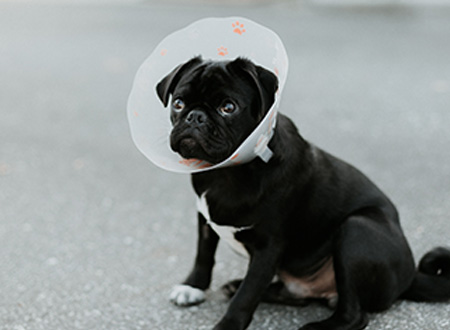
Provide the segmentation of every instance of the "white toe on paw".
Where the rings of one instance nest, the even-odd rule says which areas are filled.
[[[186,306],[198,304],[205,300],[205,295],[204,291],[187,285],[176,285],[172,290],[170,297],[170,301],[177,305],[182,306]]]

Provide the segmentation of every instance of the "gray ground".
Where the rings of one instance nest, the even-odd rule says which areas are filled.
[[[227,302],[219,291],[220,284],[244,274],[246,262],[221,245],[212,288],[204,305],[187,309],[171,306],[167,297],[172,285],[181,281],[191,267],[196,239],[194,198],[187,176],[166,172],[155,167],[140,154],[131,141],[125,112],[127,98],[136,69],[160,40],[170,32],[202,17],[237,15],[248,17],[275,29],[284,41],[290,58],[290,71],[281,110],[292,117],[305,137],[360,168],[390,195],[400,210],[403,226],[417,258],[435,245],[450,245],[450,8],[386,6],[379,7],[315,6],[298,0],[250,6],[198,5],[181,2],[96,1],[75,6],[73,0],[59,2],[1,1],[0,9],[0,328],[11,330],[46,329],[209,329],[225,310]],[[450,305],[400,302],[384,313],[371,315],[370,329],[436,330],[450,328]],[[295,329],[309,321],[326,317],[330,311],[316,304],[302,309],[261,304],[249,329]]]

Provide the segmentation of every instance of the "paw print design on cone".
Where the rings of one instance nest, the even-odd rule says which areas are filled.
[[[224,56],[228,54],[228,52],[227,48],[226,48],[222,46],[216,50],[218,50],[218,55],[223,56]]]
[[[240,24],[239,21],[236,21],[236,22],[232,24],[233,29],[234,28],[233,32],[238,34],[241,35],[247,31],[244,28],[244,24]]]

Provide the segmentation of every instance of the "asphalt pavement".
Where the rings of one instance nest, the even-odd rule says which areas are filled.
[[[126,116],[126,103],[135,72],[159,41],[169,33],[203,17],[236,15],[248,17],[275,30],[284,42],[290,59],[290,69],[280,109],[297,123],[304,137],[326,150],[356,165],[383,189],[399,208],[404,229],[417,259],[435,245],[450,245],[450,12],[449,6],[436,7],[396,5],[376,6],[341,6],[315,5],[313,1],[278,1],[229,6],[218,3],[214,5],[184,1],[17,1],[2,0],[0,7],[0,330],[114,329],[209,330],[225,311],[228,302],[219,290],[221,284],[245,274],[246,260],[236,255],[225,246],[220,245],[212,286],[205,304],[187,309],[173,306],[167,298],[171,287],[184,279],[193,262],[196,238],[195,201],[188,176],[166,172],[154,166],[141,155],[132,142]],[[371,315],[368,329],[433,330],[450,329],[450,304],[433,304],[398,302],[389,311]],[[295,329],[308,322],[326,317],[331,311],[318,305],[299,308],[260,304],[249,329]]]

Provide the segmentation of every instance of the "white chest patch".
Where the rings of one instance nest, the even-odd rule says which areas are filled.
[[[218,225],[212,221],[210,217],[209,210],[206,198],[206,192],[197,200],[197,208],[198,212],[202,214],[206,220],[208,225],[217,233],[222,240],[226,241],[231,248],[236,252],[242,256],[249,257],[248,252],[242,243],[235,239],[235,233],[243,230],[250,229],[251,226],[246,227],[242,227],[224,226]]]

